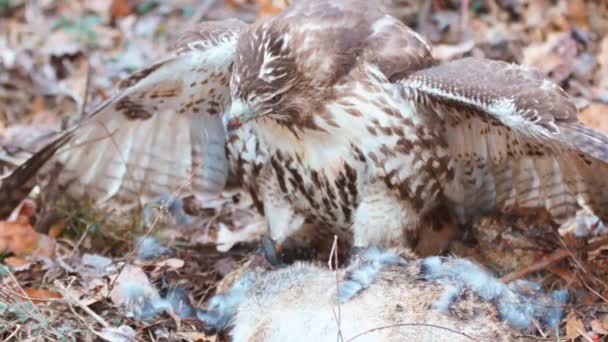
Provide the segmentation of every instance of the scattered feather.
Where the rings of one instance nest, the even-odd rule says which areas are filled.
[[[444,291],[439,299],[438,299],[432,304],[432,308],[441,312],[448,313],[450,308],[457,300],[462,292],[462,285],[449,285]]]
[[[155,219],[156,208],[166,208],[168,212],[175,220],[178,225],[188,225],[193,223],[193,218],[185,213],[183,201],[181,198],[173,196],[169,194],[161,194],[161,195],[151,200],[144,205],[143,214],[143,218],[145,226],[151,226]]]
[[[161,244],[155,237],[148,236],[146,237],[139,237],[136,241],[136,250],[135,252],[138,259],[144,260],[148,260],[153,259],[159,256],[169,254],[171,251],[171,249]]]
[[[377,277],[379,272],[386,266],[399,264],[401,261],[399,254],[394,251],[372,247],[362,252],[359,256],[359,260],[348,268],[347,273],[338,290],[338,299],[343,303],[347,301],[358,293],[367,288],[372,284]]]
[[[198,310],[196,315],[198,319],[202,321],[205,325],[204,329],[207,331],[220,331],[229,325],[237,311],[238,307],[245,299],[254,281],[254,277],[252,273],[248,272],[231,287],[226,293],[214,296],[209,300],[207,310]]]
[[[543,292],[539,284],[531,281],[518,280],[506,285],[480,266],[466,259],[460,258],[446,259],[436,256],[423,259],[420,264],[420,277],[423,279],[436,281],[447,286],[440,298],[433,304],[433,308],[445,312],[457,301],[459,295],[464,289],[468,289],[485,300],[495,303],[502,319],[517,329],[531,328],[534,319],[549,327],[555,327],[559,322],[563,313],[563,306],[567,300],[567,290],[554,291],[549,295]]]
[[[176,287],[169,290],[165,297],[166,302],[168,303],[174,313],[180,317],[185,318],[193,317],[195,313],[194,314],[194,309],[191,304],[187,293],[185,289],[178,287]]]

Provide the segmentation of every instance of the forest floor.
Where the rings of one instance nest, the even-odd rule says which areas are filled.
[[[114,341],[143,340],[216,341],[222,337],[204,335],[198,320],[164,312],[146,320],[125,309],[128,285],[134,281],[160,301],[171,293],[193,307],[200,307],[216,290],[221,280],[257,251],[257,241],[265,221],[254,211],[248,195],[232,190],[199,210],[193,222],[181,225],[167,216],[160,207],[144,219],[141,209],[110,204],[98,209],[79,199],[62,199],[39,188],[35,199],[24,203],[9,220],[0,222],[0,340],[88,340],[96,336]],[[76,123],[109,94],[115,82],[161,56],[180,33],[201,21],[235,16],[247,21],[280,11],[281,1],[213,0],[86,0],[71,1],[53,0],[0,0],[0,177],[7,174],[45,144],[58,131]],[[608,1],[532,0],[471,0],[463,7],[459,1],[442,0],[396,1],[390,12],[434,43],[433,55],[442,60],[478,55],[536,67],[567,91],[580,109],[580,121],[608,134]],[[483,262],[504,279],[530,278],[540,282],[548,289],[568,287],[571,294],[560,329],[561,340],[608,341],[608,241],[601,225],[584,214],[557,228],[540,215],[486,218],[472,228],[473,242],[453,244],[451,252]],[[543,331],[534,332],[542,340]]]

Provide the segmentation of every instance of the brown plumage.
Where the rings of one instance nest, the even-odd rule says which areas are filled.
[[[70,189],[73,193],[88,193],[102,199],[125,195],[135,198],[161,192],[177,192],[184,187],[195,195],[220,191],[231,171],[254,196],[268,219],[270,236],[280,242],[296,232],[305,221],[317,222],[346,237],[352,234],[355,246],[415,244],[421,229],[444,224],[465,223],[492,211],[516,211],[521,208],[545,209],[558,221],[574,214],[577,208],[586,207],[606,221],[608,217],[608,164],[608,138],[576,122],[577,110],[564,91],[537,72],[515,65],[473,57],[441,64],[433,59],[424,39],[370,2],[361,0],[298,1],[278,15],[248,26],[235,20],[207,24],[185,36],[167,58],[121,82],[117,94],[71,133],[53,159],[66,168],[61,180],[76,179]],[[49,157],[35,155],[28,163],[38,165]],[[14,181],[3,184],[2,190],[19,185]],[[221,123],[231,131],[225,134]]]

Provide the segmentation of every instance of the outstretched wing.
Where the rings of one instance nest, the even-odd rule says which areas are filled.
[[[214,193],[222,190],[228,173],[225,151],[225,135],[220,116],[229,99],[229,77],[236,41],[246,25],[238,19],[207,22],[182,36],[166,58],[132,75],[119,83],[116,94],[102,104],[79,125],[67,132],[51,145],[37,153],[0,184],[0,198],[3,208],[13,208],[33,186],[33,178],[40,168],[45,169],[60,165],[58,182],[68,185],[68,191],[76,195],[85,193],[102,201],[113,197],[144,198],[166,192]]]
[[[581,206],[588,208],[605,221],[608,217],[608,137],[578,123],[576,108],[562,89],[545,78],[540,72],[502,62],[476,58],[467,58],[418,71],[399,81],[405,95],[415,103],[419,112],[437,117],[450,160],[449,171],[453,176],[443,187],[443,192],[463,219],[469,219],[493,209],[510,210],[518,208],[545,208],[558,222],[571,215]]]

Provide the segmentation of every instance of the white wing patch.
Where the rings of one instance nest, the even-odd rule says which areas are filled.
[[[73,139],[57,153],[57,160],[66,168],[61,174],[60,182],[70,184],[68,191],[76,195],[87,194],[101,202],[114,197],[145,200],[162,193],[201,195],[220,192],[224,187],[228,173],[228,167],[225,152],[225,134],[220,115],[229,100],[228,79],[228,68],[233,56],[237,36],[230,40],[219,40],[220,44],[212,45],[202,42],[193,42],[187,45],[189,49],[158,63],[148,72],[144,70],[141,77],[132,81],[113,98],[101,106],[99,110],[73,130]]]

